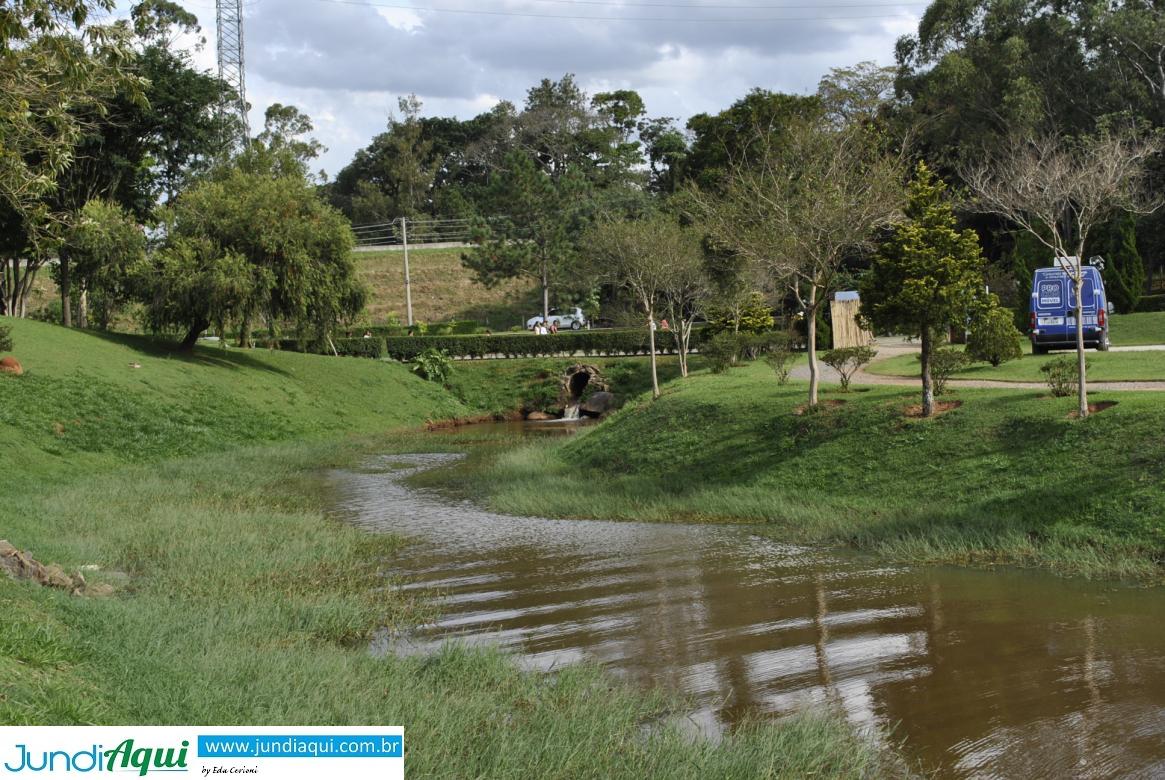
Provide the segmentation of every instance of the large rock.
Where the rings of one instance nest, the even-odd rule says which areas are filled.
[[[604,391],[594,393],[585,401],[580,405],[580,412],[589,416],[599,417],[614,409],[616,400],[614,394]]]
[[[11,356],[0,359],[0,373],[10,374],[16,376],[21,376],[23,373],[23,369],[19,361]]]

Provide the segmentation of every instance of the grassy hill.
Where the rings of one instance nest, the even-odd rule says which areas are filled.
[[[540,516],[571,516],[578,512],[580,494],[594,516],[633,520],[742,521],[768,523],[777,539],[849,544],[915,562],[1021,563],[1078,573],[1160,579],[1165,552],[1165,470],[1165,404],[1160,393],[1112,393],[1093,397],[1118,403],[1080,423],[1069,419],[1075,399],[1053,399],[1041,391],[960,389],[954,397],[963,405],[932,420],[909,419],[903,409],[918,402],[916,389],[881,387],[824,396],[838,406],[803,415],[804,384],[778,387],[766,365],[753,364],[719,376],[703,373],[672,383],[660,401],[631,404],[606,423],[564,442],[543,443],[515,451],[480,472],[462,474],[500,510]]]
[[[461,249],[422,249],[409,252],[414,318],[419,321],[430,322],[471,319],[481,321],[496,330],[503,330],[515,325],[520,325],[540,310],[540,293],[536,285],[525,279],[504,282],[492,289],[475,282],[460,261]],[[375,324],[383,324],[391,312],[404,322],[406,309],[403,281],[403,252],[396,251],[360,252],[355,255],[360,275],[371,286],[372,292],[367,311]]]
[[[114,587],[109,598],[84,597],[0,577],[0,724],[403,724],[409,732],[408,773],[420,777],[674,777],[678,765],[692,777],[884,777],[886,756],[832,714],[811,713],[770,726],[755,723],[714,742],[694,742],[671,721],[682,705],[664,692],[641,692],[584,665],[551,676],[524,674],[497,652],[452,648],[427,658],[374,657],[367,649],[370,635],[383,626],[411,626],[432,614],[431,606],[385,584],[382,563],[404,540],[355,530],[327,514],[329,468],[360,466],[370,453],[443,448],[440,440],[407,433],[367,436],[466,411],[449,393],[392,363],[288,353],[200,348],[192,355],[175,355],[145,338],[97,336],[33,322],[14,322],[15,353],[28,371],[22,378],[0,376],[0,537],[72,572],[84,567],[89,583]]]

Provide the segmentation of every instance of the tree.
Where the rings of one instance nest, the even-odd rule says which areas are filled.
[[[904,221],[895,225],[889,238],[879,249],[870,271],[860,283],[861,317],[877,329],[904,333],[921,338],[922,415],[933,415],[935,397],[931,369],[936,337],[940,329],[955,323],[963,323],[978,301],[983,289],[983,260],[977,236],[973,230],[958,231],[952,205],[945,197],[946,184],[932,174],[923,162],[918,164],[914,180],[910,183]]]
[[[873,246],[876,233],[899,213],[902,200],[901,160],[884,152],[879,143],[861,128],[835,129],[818,118],[791,125],[777,143],[763,127],[751,155],[733,164],[719,193],[695,188],[689,191],[689,211],[718,247],[729,250],[745,259],[772,290],[787,290],[795,297],[808,323],[814,323],[846,259]],[[820,371],[817,361],[816,327],[806,329],[810,369],[809,405],[817,405]]]
[[[976,315],[972,321],[966,349],[967,354],[974,359],[985,361],[996,367],[1009,360],[1019,359],[1023,354],[1019,344],[1023,336],[1015,326],[1013,314],[1010,310],[994,305]]]
[[[1017,139],[1008,150],[986,156],[986,161],[965,170],[963,177],[974,197],[977,210],[998,215],[1027,231],[1050,251],[1056,263],[1067,272],[1072,282],[1077,341],[1078,387],[1078,415],[1083,419],[1088,413],[1082,310],[1083,256],[1094,229],[1116,212],[1150,213],[1161,204],[1161,200],[1148,194],[1146,183],[1146,163],[1161,150],[1159,137],[1103,129],[1099,134],[1078,140],[1050,134],[1028,141]]]
[[[657,316],[669,305],[691,300],[694,276],[699,273],[702,257],[699,238],[695,233],[680,226],[674,217],[661,214],[635,221],[603,221],[587,234],[587,242],[592,258],[606,279],[626,289],[633,297],[647,319],[651,360],[653,398],[660,397],[656,353]],[[669,302],[669,294],[677,297]]]
[[[99,324],[102,329],[108,328],[113,311],[130,299],[132,292],[129,282],[133,270],[145,260],[147,239],[142,228],[125,209],[109,201],[95,199],[86,204],[81,210],[78,220],[72,226],[65,242],[70,248],[74,277],[79,289],[80,328],[88,327],[88,303],[91,295],[97,304]]]
[[[4,226],[10,233],[4,243],[22,246],[24,258],[14,258],[6,271],[7,308],[20,316],[25,312],[27,294],[38,271],[57,248],[70,217],[55,201],[61,177],[75,160],[77,146],[95,118],[103,115],[118,89],[139,98],[142,82],[125,68],[131,53],[128,24],[89,24],[90,11],[111,9],[112,3],[105,0],[25,0],[0,10],[0,204],[5,209]]]
[[[875,63],[866,61],[851,67],[831,69],[828,75],[822,78],[818,86],[817,95],[826,116],[839,127],[874,121],[893,96],[896,68],[879,66]]]
[[[1132,214],[1125,212],[1117,215],[1100,227],[1089,251],[1090,255],[1097,254],[1104,258],[1103,274],[1107,298],[1113,302],[1116,311],[1123,314],[1135,311],[1138,303],[1144,292],[1147,274],[1145,265],[1137,245],[1136,219]]]
[[[571,169],[556,177],[539,169],[531,158],[524,153],[515,151],[506,157],[505,168],[491,176],[489,202],[500,217],[489,222],[479,221],[474,231],[475,249],[462,255],[462,262],[485,286],[492,286],[503,280],[520,277],[536,279],[541,284],[543,317],[549,317],[551,288],[570,271],[575,253],[575,239],[582,227],[580,216],[589,189],[580,174]]]
[[[344,216],[322,202],[310,182],[297,176],[274,177],[233,169],[186,192],[170,211],[166,246],[137,273],[139,295],[147,307],[148,320],[155,330],[183,328],[182,349],[192,348],[199,334],[209,326],[238,325],[242,344],[247,344],[252,323],[262,316],[273,331],[286,321],[301,335],[325,341],[338,322],[362,309],[365,295],[350,254],[355,240]]]

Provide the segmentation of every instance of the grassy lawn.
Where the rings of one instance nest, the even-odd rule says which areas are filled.
[[[533,444],[457,477],[474,481],[496,510],[541,516],[573,516],[583,495],[592,516],[627,520],[744,521],[767,523],[776,538],[854,545],[906,561],[1036,565],[1079,574],[1159,579],[1165,557],[1165,437],[1165,407],[1159,394],[1114,393],[1119,404],[1081,423],[1067,419],[1075,401],[1022,390],[958,390],[961,407],[929,421],[905,418],[903,408],[918,401],[914,389],[876,388],[825,397],[847,402],[815,414],[794,413],[804,401],[804,384],[777,387],[766,366],[754,364],[719,376],[701,374],[671,385],[660,402],[637,401],[600,426],[565,441]]]
[[[408,773],[420,777],[866,777],[886,775],[888,759],[833,714],[809,713],[779,723],[746,725],[718,743],[690,740],[670,719],[683,705],[666,693],[634,690],[583,664],[548,676],[521,673],[498,653],[452,647],[430,658],[374,658],[367,641],[380,626],[411,626],[431,608],[383,585],[379,562],[403,543],[398,537],[361,533],[327,516],[326,468],[356,466],[371,452],[442,449],[442,440],[413,433],[359,435],[419,425],[425,418],[466,414],[467,406],[396,364],[285,353],[200,350],[181,358],[140,339],[110,339],[17,321],[13,338],[28,375],[0,381],[0,537],[70,570],[90,565],[89,580],[116,588],[108,598],[81,598],[0,576],[0,724],[393,724],[408,729]]]
[[[1095,381],[1165,381],[1165,351],[1155,352],[1114,352],[1102,353],[1091,350],[1086,354],[1089,365],[1088,379]],[[1043,356],[1034,356],[1026,352],[1022,358],[1005,363],[996,368],[986,363],[977,363],[954,374],[955,378],[1021,382],[1043,382],[1045,377],[1040,371],[1040,367],[1062,355],[1074,358],[1074,352],[1055,353]],[[919,377],[919,363],[915,355],[909,354],[876,361],[866,368],[869,373],[890,376]]]
[[[541,310],[540,291],[528,280],[505,281],[490,290],[476,282],[460,262],[461,249],[410,250],[409,257],[414,316],[417,321],[434,322],[469,319],[478,320],[496,330],[504,330],[514,325],[521,325]],[[357,252],[355,257],[359,274],[370,286],[372,291],[367,310],[376,324],[384,324],[390,312],[404,322],[406,309],[403,282],[403,251]]]
[[[1110,325],[1110,338],[1114,346],[1124,346],[1165,344],[1165,312],[1152,312],[1121,315],[1112,315]]]

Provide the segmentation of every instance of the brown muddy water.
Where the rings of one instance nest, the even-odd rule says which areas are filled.
[[[924,771],[943,777],[1062,778],[1165,777],[1165,593],[1159,590],[1064,579],[1038,573],[891,566],[843,552],[781,544],[742,527],[571,521],[505,516],[406,482],[411,475],[452,464],[458,455],[385,456],[365,471],[336,474],[337,506],[344,517],[368,531],[400,533],[415,540],[389,566],[404,588],[437,592],[441,618],[405,637],[383,635],[374,649],[379,652],[420,652],[448,640],[494,643],[511,650],[528,666],[547,670],[587,658],[637,682],[683,691],[696,703],[690,720],[712,734],[750,712],[778,716],[815,703],[835,703],[857,727],[873,735],[892,733]]]

